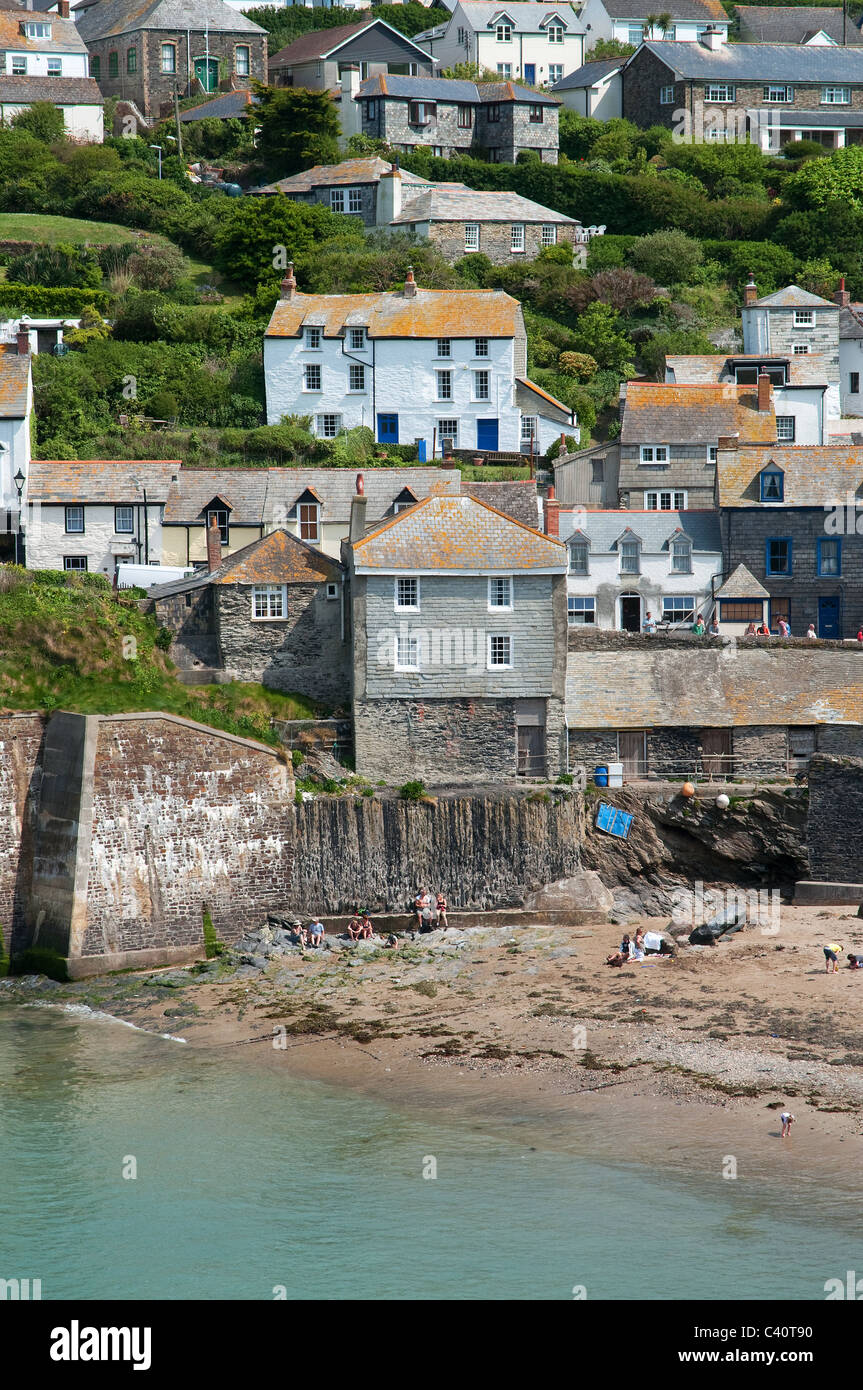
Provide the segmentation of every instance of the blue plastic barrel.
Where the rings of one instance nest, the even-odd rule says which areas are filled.
[[[607,766],[597,766],[594,770],[594,782],[596,786],[603,787],[608,787],[608,771]]]

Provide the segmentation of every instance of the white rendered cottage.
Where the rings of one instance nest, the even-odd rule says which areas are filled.
[[[580,67],[584,59],[584,27],[568,2],[558,9],[522,0],[510,6],[459,0],[448,20],[416,36],[415,41],[446,69],[465,62],[475,65],[478,69],[495,73],[502,79],[519,81],[529,86],[552,85],[568,73]]]
[[[521,305],[505,292],[485,290],[443,291],[418,289],[410,268],[402,291],[344,295],[307,295],[298,293],[291,267],[263,340],[267,422],[274,425],[287,415],[309,416],[318,437],[334,438],[344,429],[367,426],[381,445],[416,444],[421,462],[441,453],[442,440],[462,451],[544,453],[561,433],[577,434],[574,412],[527,380],[527,341]]]
[[[0,10],[0,122],[7,124],[18,114],[35,103],[50,102],[62,112],[67,135],[75,140],[99,142],[103,139],[103,99],[98,87],[90,76],[88,50],[70,16],[68,0],[59,0],[58,13],[7,5]]]

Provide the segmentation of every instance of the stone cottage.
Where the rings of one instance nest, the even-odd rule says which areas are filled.
[[[339,563],[280,527],[221,561],[221,544],[215,520],[208,537],[213,569],[150,590],[150,601],[158,621],[173,634],[172,656],[182,668],[193,668],[197,662],[213,680],[259,682],[270,688],[302,695],[328,705],[346,702],[348,687],[348,666],[343,603],[343,570]]]

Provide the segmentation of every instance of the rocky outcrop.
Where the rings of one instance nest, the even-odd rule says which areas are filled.
[[[521,906],[527,894],[557,880],[569,878],[577,872],[583,828],[583,799],[568,788],[557,787],[539,792],[514,790],[476,794],[449,793],[414,803],[391,795],[383,797],[317,797],[296,807],[296,847],[290,907],[303,912],[341,913],[361,904],[373,911],[400,911],[411,905],[418,888],[443,889],[452,905],[472,909]]]

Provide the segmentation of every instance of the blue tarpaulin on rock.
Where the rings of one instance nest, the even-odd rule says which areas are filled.
[[[618,838],[627,839],[634,816],[607,803],[600,803],[598,809],[595,823],[597,828]]]

